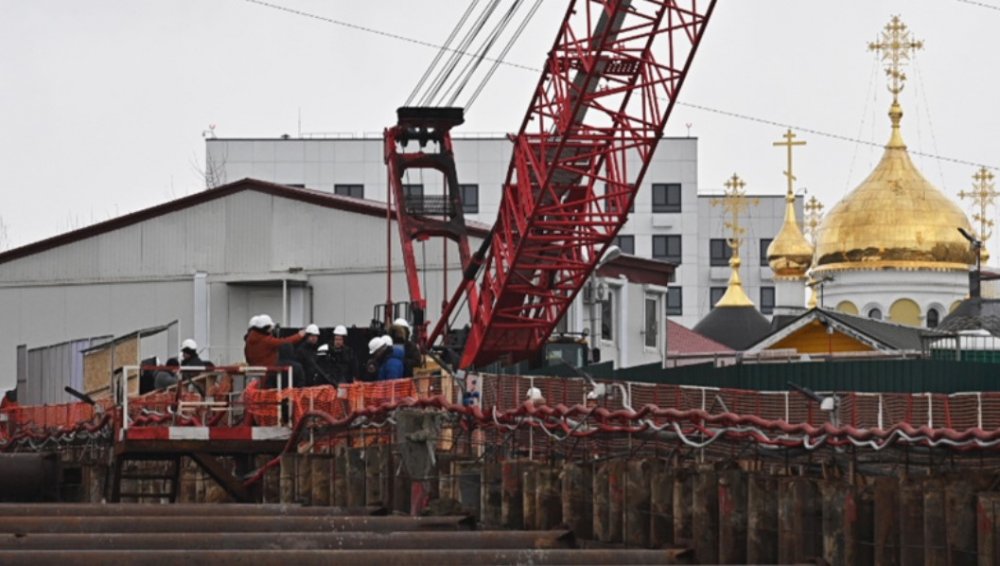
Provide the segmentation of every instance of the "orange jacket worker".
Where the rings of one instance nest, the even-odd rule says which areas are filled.
[[[246,338],[245,349],[245,356],[247,364],[251,366],[257,366],[272,367],[278,365],[278,349],[281,345],[299,342],[305,335],[305,330],[300,330],[297,334],[284,338],[273,337],[270,332],[274,324],[271,318],[265,314],[255,316]]]

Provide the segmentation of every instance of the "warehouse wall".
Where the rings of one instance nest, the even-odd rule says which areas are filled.
[[[385,301],[387,233],[384,217],[326,207],[252,190],[246,190],[0,264],[0,372],[0,389],[15,386],[17,345],[33,348],[94,335],[117,335],[178,320],[181,339],[194,335],[196,321],[207,321],[207,339],[198,340],[212,361],[222,363],[241,361],[243,337],[249,317],[264,311],[280,322],[282,311],[282,280],[288,280],[287,309],[290,327],[309,323],[367,325],[374,305]],[[442,299],[440,277],[443,253],[440,240],[415,244],[418,264],[428,272],[424,279],[430,314],[439,313]],[[395,224],[390,244],[394,268],[393,300],[407,300],[408,294]],[[449,261],[455,268],[448,277],[452,290],[459,280],[457,247],[449,244]],[[195,306],[196,275],[204,272],[207,299]]]

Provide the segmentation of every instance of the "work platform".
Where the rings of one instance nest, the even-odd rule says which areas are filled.
[[[254,457],[261,455],[278,455],[283,451],[292,432],[288,427],[273,426],[267,427],[148,426],[122,429],[114,448],[114,462],[111,495],[112,502],[120,502],[122,498],[149,499],[166,499],[176,503],[182,469],[181,458],[187,458],[194,462],[224,489],[236,502],[252,502],[256,499],[252,491],[244,486],[241,477],[252,470]],[[159,481],[163,491],[123,491],[121,482],[126,479]],[[130,462],[162,462],[160,469],[151,473],[128,473]],[[231,473],[217,457],[232,457],[238,465]]]

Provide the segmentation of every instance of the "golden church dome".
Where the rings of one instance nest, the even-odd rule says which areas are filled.
[[[775,276],[779,278],[790,278],[799,279],[803,277],[811,264],[813,256],[813,248],[803,235],[797,223],[794,205],[794,195],[790,194],[786,197],[786,209],[784,222],[780,230],[767,249],[767,259]]]
[[[827,214],[818,228],[815,255],[816,272],[843,269],[876,269],[887,268],[967,271],[970,265],[975,263],[974,255],[958,228],[973,232],[968,219],[961,209],[922,176],[910,159],[898,127],[903,113],[895,99],[889,113],[892,124],[892,135],[881,160],[869,176]]]

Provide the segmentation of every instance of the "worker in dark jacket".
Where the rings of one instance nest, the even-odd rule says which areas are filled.
[[[306,371],[302,365],[298,360],[295,347],[289,343],[279,345],[277,353],[278,357],[276,365],[290,368],[292,380],[291,386],[297,388],[305,386],[306,380]],[[284,387],[288,387],[287,374],[284,374],[282,383]]]
[[[319,347],[319,342],[320,332],[318,326],[314,324],[309,324],[305,330],[305,339],[298,344],[295,351],[297,360],[303,368],[305,373],[303,383],[307,386],[325,385],[331,383],[331,379],[328,373],[322,368],[318,362],[317,351]]]
[[[364,369],[363,380],[368,382],[375,381],[379,379],[380,370],[384,361],[392,349],[392,340],[388,335],[372,338],[369,342],[369,357]]]
[[[346,344],[347,331],[346,327],[342,325],[337,325],[334,330],[332,347],[329,352],[331,372],[331,377],[336,384],[347,383],[352,383],[359,372],[358,363],[357,359],[352,348]]]
[[[403,377],[412,377],[415,368],[423,366],[423,359],[418,347],[410,340],[411,336],[411,328],[407,320],[403,318],[397,318],[390,329],[390,334],[393,344],[402,346],[404,354],[403,360],[404,368]]]
[[[322,344],[317,347],[316,354],[316,363],[325,374],[333,379],[333,368],[330,357],[330,344]]]
[[[182,342],[180,356],[181,356],[180,365],[184,367],[203,367],[207,370],[213,369],[214,365],[211,361],[201,359],[198,350],[197,344],[194,340],[189,338]],[[182,372],[183,378],[186,380],[203,372],[199,370],[190,370]]]

